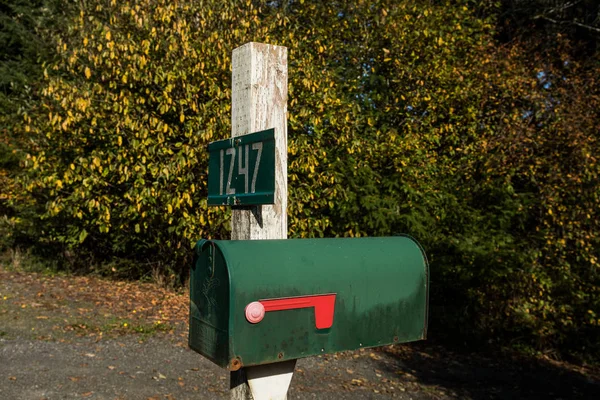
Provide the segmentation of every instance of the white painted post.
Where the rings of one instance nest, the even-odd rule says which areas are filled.
[[[275,128],[275,203],[271,205],[253,206],[232,210],[232,240],[287,239],[287,48],[259,43],[248,43],[232,51],[232,138],[270,128]],[[235,400],[260,400],[264,399],[285,400],[296,362],[292,361],[245,368],[230,373],[230,399]]]

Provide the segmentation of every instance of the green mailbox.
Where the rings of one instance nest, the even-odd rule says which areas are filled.
[[[270,363],[321,354],[425,339],[427,333],[429,272],[426,257],[420,245],[409,236],[395,237],[314,239],[215,241],[200,240],[195,247],[196,256],[191,273],[190,290],[191,294],[189,346],[222,367],[236,370],[242,367]]]

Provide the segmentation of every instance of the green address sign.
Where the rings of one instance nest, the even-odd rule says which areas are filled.
[[[275,151],[274,128],[225,140],[209,143],[208,205],[244,205],[273,204],[275,188]]]

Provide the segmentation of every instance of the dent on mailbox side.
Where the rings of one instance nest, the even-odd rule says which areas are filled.
[[[314,355],[425,339],[427,333],[429,272],[426,257],[420,245],[408,236],[373,238],[296,239],[251,241],[199,241],[196,246],[196,255],[191,273],[190,292],[191,300],[189,346],[219,365],[234,370],[247,366],[270,363]]]

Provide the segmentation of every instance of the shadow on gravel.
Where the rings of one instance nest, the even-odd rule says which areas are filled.
[[[600,381],[575,371],[541,360],[520,360],[503,357],[492,358],[484,355],[455,353],[438,346],[425,343],[411,343],[409,347],[391,346],[381,350],[394,358],[397,365],[383,363],[381,367],[397,374],[404,373],[414,375],[421,384],[438,387],[449,395],[460,398],[485,399],[598,399],[600,392]]]

